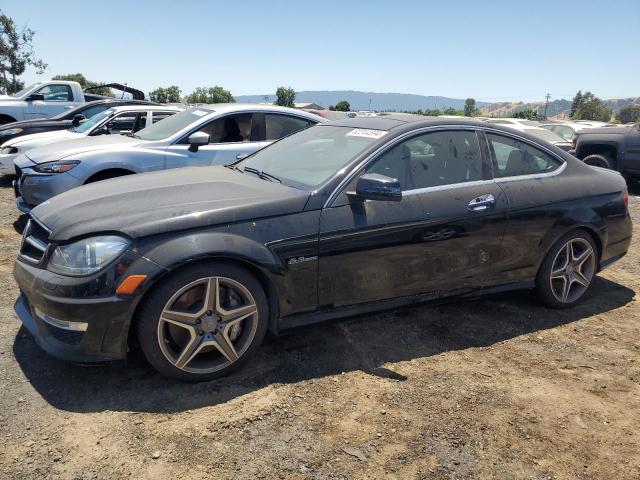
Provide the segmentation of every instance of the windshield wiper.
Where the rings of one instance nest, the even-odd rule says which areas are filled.
[[[244,167],[243,171],[247,172],[252,173],[258,176],[259,178],[271,181],[277,181],[278,183],[282,183],[282,182],[278,177],[252,167]]]

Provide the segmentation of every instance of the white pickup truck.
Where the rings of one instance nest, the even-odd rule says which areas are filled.
[[[16,121],[40,118],[50,118],[62,112],[76,107],[83,103],[106,97],[85,92],[79,83],[72,81],[63,81],[53,80],[34,84],[12,95],[0,95],[0,125]],[[144,93],[119,84],[109,84],[104,86],[121,89],[131,94],[134,99],[144,99]]]

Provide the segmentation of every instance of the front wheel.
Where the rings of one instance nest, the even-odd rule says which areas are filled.
[[[567,308],[573,306],[583,299],[590,289],[597,270],[597,249],[591,237],[586,232],[576,231],[568,234],[555,243],[548,253],[541,266],[536,279],[536,290],[542,302],[546,305],[553,308]]]
[[[204,381],[223,376],[238,368],[247,357],[258,348],[266,333],[268,320],[268,305],[266,296],[259,282],[247,271],[234,265],[213,263],[189,268],[174,275],[158,286],[146,301],[139,315],[137,327],[138,339],[145,356],[151,365],[164,376],[184,381]]]

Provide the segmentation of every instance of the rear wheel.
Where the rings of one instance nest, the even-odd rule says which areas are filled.
[[[603,168],[612,169],[616,168],[615,162],[609,155],[603,154],[593,154],[589,155],[583,159],[583,162],[589,165]]]
[[[140,312],[137,331],[140,344],[147,359],[153,367],[165,376],[185,381],[203,381],[226,375],[237,368],[258,348],[266,333],[268,320],[268,306],[266,296],[259,282],[248,272],[234,265],[220,263],[197,266],[184,270],[168,279],[154,290]]]
[[[545,258],[536,278],[536,290],[542,302],[546,305],[553,308],[568,308],[578,303],[587,294],[591,287],[597,270],[597,249],[592,239],[586,232],[574,231],[566,235],[552,247]]]

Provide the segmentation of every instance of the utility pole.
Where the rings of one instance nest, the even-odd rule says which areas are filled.
[[[544,111],[544,117],[546,120],[547,116],[547,112],[548,104],[550,98],[550,94],[548,92],[546,95],[546,99]]]

